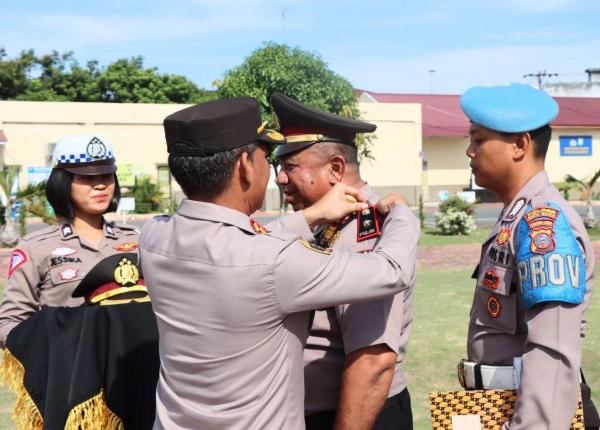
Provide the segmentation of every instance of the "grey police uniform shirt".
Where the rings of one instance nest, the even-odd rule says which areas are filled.
[[[71,298],[71,293],[89,270],[104,258],[118,252],[137,252],[139,234],[135,227],[124,225],[120,226],[104,222],[104,235],[97,248],[81,239],[68,221],[62,220],[57,224],[28,235],[21,239],[12,253],[9,263],[9,275],[0,309],[0,346],[4,347],[8,334],[14,327],[44,306],[78,306],[84,303],[82,298]]]
[[[341,305],[316,311],[304,352],[305,410],[306,414],[337,409],[341,379],[347,355],[362,348],[382,344],[386,345],[394,352],[398,354],[395,370],[388,397],[392,397],[406,388],[406,379],[401,364],[405,358],[412,322],[412,302],[415,280],[405,290],[395,295],[371,301],[349,305]],[[333,248],[358,253],[370,252],[376,244],[376,237],[359,242],[357,240],[357,222],[356,218],[340,230],[340,237],[333,243]],[[376,203],[378,197],[369,186],[365,185],[360,190],[370,204]],[[416,266],[416,254],[415,259],[407,263]],[[414,220],[414,215],[410,213],[405,215]]]
[[[157,218],[147,223],[142,231],[140,246],[142,266],[159,329],[161,367],[157,389],[155,429],[244,429],[304,429],[302,353],[308,330],[309,310],[370,299],[396,293],[408,287],[414,279],[413,261],[416,250],[418,224],[406,215],[409,209],[404,206],[394,206],[383,227],[385,233],[370,254],[354,254],[334,250],[330,255],[314,249],[294,236],[274,233],[258,234],[251,226],[251,219],[243,213],[214,204],[184,200],[175,216]],[[313,239],[301,213],[289,215],[304,226],[304,239]]]
[[[503,211],[491,234],[482,247],[478,278],[471,313],[468,336],[468,356],[471,361],[493,365],[512,365],[514,357],[522,357],[521,379],[513,419],[503,428],[512,430],[567,429],[574,415],[579,391],[583,314],[590,301],[594,282],[594,255],[591,243],[579,215],[561,196],[557,189],[551,185],[545,172],[540,172],[531,179]],[[566,281],[579,286],[568,287],[568,293],[584,293],[580,304],[551,300],[528,306],[525,294],[555,294],[550,288],[560,288]],[[551,207],[551,215],[561,217],[553,228],[552,218],[531,218],[536,212],[529,213],[532,209]],[[561,251],[562,242],[570,242],[586,262],[577,267],[578,258]],[[548,225],[545,232],[535,229],[526,235],[520,228],[527,225],[527,220]],[[563,222],[571,237],[551,237],[559,222]],[[518,254],[525,244],[533,250],[528,261],[520,261]],[[543,264],[544,253],[554,245],[555,249],[551,264]]]

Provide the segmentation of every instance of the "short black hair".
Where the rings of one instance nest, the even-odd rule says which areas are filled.
[[[547,124],[534,130],[529,131],[531,138],[534,143],[534,154],[535,158],[541,159],[545,159],[551,138],[551,128],[549,124]],[[515,136],[522,133],[515,133],[499,132],[500,134],[505,136],[508,138]]]
[[[212,200],[225,190],[230,181],[235,164],[244,152],[248,153],[249,157],[252,158],[257,146],[254,142],[248,145],[229,150],[215,153],[203,156],[182,156],[169,154],[168,163],[171,173],[187,197],[202,200]]]
[[[547,124],[539,128],[531,131],[529,133],[531,137],[534,142],[534,153],[536,158],[540,158],[545,159],[548,149],[551,138],[552,131],[550,126],[551,125]]]
[[[51,173],[46,183],[45,191],[47,199],[54,211],[57,217],[60,217],[72,220],[75,214],[74,208],[70,197],[71,193],[71,187],[73,180],[74,174],[63,169],[54,168]],[[116,211],[121,197],[121,191],[116,173],[114,174],[115,188],[112,200],[105,213]]]

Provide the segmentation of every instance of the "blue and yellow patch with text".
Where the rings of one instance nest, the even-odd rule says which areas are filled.
[[[585,289],[585,257],[565,216],[556,204],[549,203],[548,207],[534,208],[528,207],[526,213],[519,223],[517,240],[515,244],[516,258],[516,263],[519,279],[519,294],[524,305],[528,309],[539,303],[545,302],[556,301],[574,304],[580,304],[584,301]]]

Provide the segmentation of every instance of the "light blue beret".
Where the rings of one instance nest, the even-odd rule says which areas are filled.
[[[515,133],[531,131],[549,123],[558,116],[559,108],[554,99],[542,91],[525,84],[512,84],[508,86],[475,87],[471,88],[464,93],[460,100],[462,110],[472,122],[495,131],[510,133]]]

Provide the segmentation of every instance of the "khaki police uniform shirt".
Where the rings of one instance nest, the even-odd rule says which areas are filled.
[[[512,365],[514,357],[522,356],[521,380],[514,416],[504,428],[509,430],[567,429],[574,415],[579,391],[579,375],[582,341],[581,337],[583,314],[590,301],[594,282],[594,255],[591,243],[579,215],[561,196],[557,189],[551,185],[545,172],[539,172],[519,192],[511,204],[504,209],[493,231],[482,247],[477,283],[471,313],[468,337],[468,356],[471,361],[493,365]],[[558,205],[560,211],[566,218],[585,258],[585,270],[578,271],[567,268],[561,273],[573,277],[585,277],[586,290],[583,303],[577,305],[555,301],[541,302],[527,310],[520,300],[518,269],[515,262],[515,244],[524,239],[517,236],[517,229],[530,204],[533,208],[546,206],[550,203]],[[553,288],[544,285],[543,281],[548,275],[539,272],[537,281],[538,288]],[[553,270],[564,270],[556,266]],[[491,274],[486,281],[486,273]]]
[[[370,254],[354,254],[334,250],[330,255],[313,249],[295,236],[271,233],[257,234],[249,217],[240,212],[214,204],[184,200],[175,216],[157,218],[145,224],[140,241],[142,267],[159,328],[161,368],[157,390],[156,429],[250,430],[255,429],[304,430],[302,353],[308,330],[309,310],[385,296],[406,289],[413,279],[418,223],[406,215],[411,211],[405,206],[395,206],[383,225],[384,234]],[[313,237],[301,212],[290,215],[300,224],[304,223],[304,239]]]
[[[104,223],[104,236],[98,248],[87,243],[80,238],[69,222],[63,220],[57,224],[26,236],[21,239],[12,254],[9,263],[9,275],[0,309],[0,346],[4,347],[7,336],[14,327],[44,306],[80,306],[83,302],[83,298],[71,298],[71,293],[89,270],[104,258],[118,252],[130,252],[137,249],[138,232],[134,226],[117,226],[111,223]]]
[[[337,410],[341,378],[347,355],[359,349],[384,343],[394,352],[398,354],[395,370],[388,397],[392,397],[406,388],[406,380],[401,364],[405,358],[412,321],[412,298],[415,284],[413,280],[407,289],[395,295],[367,302],[348,305],[341,305],[316,311],[304,352],[305,411],[308,415],[318,411]],[[340,230],[340,236],[334,243],[333,248],[358,253],[370,252],[376,244],[376,237],[357,243],[357,222],[356,218]],[[361,194],[367,197],[369,204],[375,204],[379,197],[366,185],[360,189]],[[416,257],[410,264],[416,265]],[[412,219],[414,214],[405,214]]]

